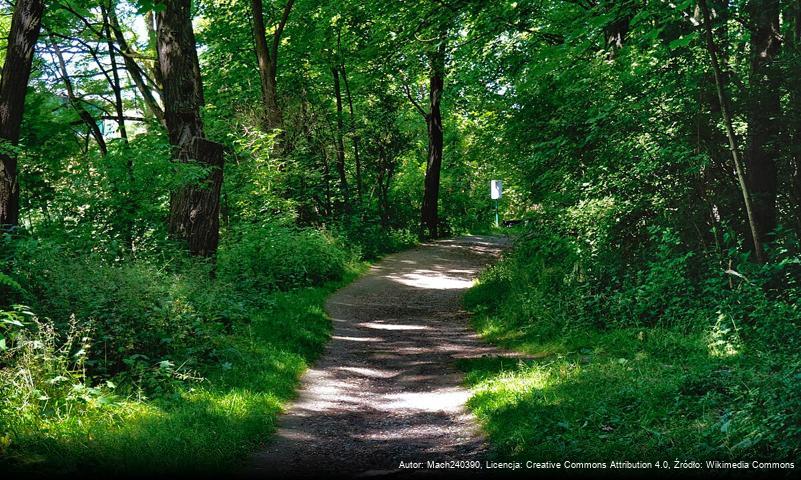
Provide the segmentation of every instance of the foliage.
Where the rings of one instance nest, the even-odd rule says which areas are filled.
[[[798,286],[776,285],[777,278],[791,278],[796,256],[766,266],[756,266],[737,254],[736,245],[719,260],[709,251],[702,260],[680,249],[678,239],[672,231],[652,231],[650,260],[620,269],[622,259],[585,246],[608,248],[610,242],[601,242],[604,212],[586,204],[584,215],[552,216],[544,212],[531,219],[537,226],[516,241],[515,248],[497,265],[487,270],[465,299],[469,308],[476,312],[475,326],[486,339],[528,354],[523,361],[492,359],[461,362],[475,395],[468,404],[480,418],[493,441],[496,455],[520,459],[576,457],[586,461],[608,461],[610,456],[657,460],[666,457],[708,459],[724,455],[793,461],[801,454],[796,412],[799,406],[794,394],[801,362],[796,333],[801,324]],[[584,216],[596,216],[597,222],[584,222]]]
[[[321,230],[296,230],[273,226],[261,228],[244,225],[239,231],[231,233],[229,243],[221,249],[219,257],[219,279],[244,291],[265,292],[276,290],[286,290],[311,285],[317,285],[329,280],[336,280],[341,278],[348,264],[354,259],[341,244]]]
[[[271,430],[277,410],[290,396],[296,377],[324,343],[327,326],[320,307],[326,282],[342,282],[356,263],[414,244],[419,233],[428,144],[429,58],[435,39],[445,39],[443,110],[444,145],[438,227],[445,236],[488,229],[495,215],[487,191],[491,178],[505,181],[500,218],[521,223],[515,247],[467,296],[481,332],[492,340],[552,359],[515,364],[483,360],[466,366],[478,393],[472,402],[501,454],[559,454],[581,448],[592,455],[620,451],[724,456],[732,452],[786,458],[799,455],[798,357],[801,295],[801,88],[801,13],[792,2],[710,1],[712,40],[720,53],[731,117],[726,120],[711,69],[699,2],[479,0],[434,1],[296,0],[280,39],[274,78],[283,124],[268,132],[248,0],[190,1],[203,86],[203,134],[224,147],[219,256],[213,259],[190,258],[167,230],[171,195],[188,184],[200,188],[209,171],[193,162],[174,162],[164,126],[144,92],[165,108],[153,14],[167,7],[159,0],[64,0],[47,7],[29,84],[19,144],[2,141],[2,151],[18,158],[21,222],[0,238],[0,390],[0,452],[19,460],[41,453],[46,465],[76,469],[82,462],[106,470],[211,468],[244,454],[253,439]],[[740,145],[768,261],[757,265],[744,199],[733,170],[730,141]],[[271,36],[287,2],[264,1],[265,23]],[[0,38],[7,37],[13,4],[0,5]],[[734,138],[723,132],[730,119]]]
[[[203,381],[179,381],[166,393],[155,396],[133,389],[123,380],[91,384],[65,345],[54,340],[52,329],[34,330],[25,345],[38,346],[14,354],[14,369],[4,369],[0,387],[4,393],[11,392],[0,401],[0,437],[7,441],[0,465],[8,473],[27,473],[34,471],[49,475],[104,473],[155,475],[192,473],[202,475],[230,473],[251,450],[276,428],[276,419],[284,404],[293,397],[300,374],[320,354],[329,334],[330,324],[323,311],[323,303],[329,293],[352,278],[358,270],[349,270],[346,279],[319,287],[262,295],[261,308],[248,311],[249,322],[235,324],[228,335],[218,337],[219,357],[202,365]],[[35,377],[37,390],[33,399],[25,388],[19,388],[22,375]],[[20,402],[21,395],[28,395],[29,403]],[[41,392],[47,392],[48,400],[41,400]]]

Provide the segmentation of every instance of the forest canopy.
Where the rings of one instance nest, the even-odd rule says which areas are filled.
[[[195,387],[197,378],[218,378],[207,396],[222,395],[231,368],[280,351],[293,379],[321,352],[328,330],[318,306],[323,294],[359,271],[362,262],[425,241],[472,232],[513,233],[515,247],[474,293],[478,313],[496,312],[502,329],[550,338],[571,331],[670,328],[679,337],[705,338],[721,363],[746,351],[772,360],[742,368],[764,381],[764,392],[722,392],[726,408],[742,398],[743,429],[721,441],[719,418],[710,421],[707,454],[736,446],[784,458],[797,456],[801,440],[798,379],[801,270],[801,5],[799,0],[194,0],[0,0],[0,322],[0,453],[79,451],[36,433],[44,423],[103,403],[160,398]],[[501,225],[495,225],[489,184],[502,179]],[[267,345],[256,348],[238,336],[256,321]],[[274,377],[277,406],[293,391]],[[299,313],[285,295],[300,295],[297,305],[318,305]],[[243,439],[231,437],[231,444],[241,456]],[[284,324],[273,318],[282,312],[294,320]],[[12,372],[29,371],[26,383]],[[145,413],[149,402],[130,408]]]

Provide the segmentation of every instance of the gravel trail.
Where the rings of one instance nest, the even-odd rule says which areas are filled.
[[[375,265],[367,275],[333,294],[327,302],[326,309],[333,321],[332,338],[321,358],[302,378],[298,398],[282,417],[275,437],[252,460],[246,476],[265,478],[336,476],[420,476],[433,471],[399,468],[401,462],[415,462],[461,460],[482,460],[486,452],[485,440],[473,417],[464,407],[470,393],[462,384],[462,374],[454,367],[457,359],[503,354],[481,341],[468,325],[468,316],[461,307],[461,297],[479,271],[497,258],[506,243],[505,238],[470,236],[430,243],[387,257]]]

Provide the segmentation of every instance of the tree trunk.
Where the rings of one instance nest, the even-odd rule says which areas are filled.
[[[788,124],[790,139],[790,156],[792,176],[791,195],[795,220],[795,229],[798,235],[801,236],[801,83],[799,79],[801,75],[801,0],[797,0],[788,7],[787,16],[790,28],[787,34],[787,47],[791,56],[790,71],[787,77],[787,84],[789,91],[789,99]]]
[[[439,220],[438,215],[438,202],[443,151],[443,129],[441,117],[441,101],[444,84],[444,71],[445,41],[442,40],[437,50],[429,54],[431,69],[429,96],[430,110],[426,118],[428,133],[428,156],[424,186],[424,195],[421,210],[421,235],[430,238],[437,238],[439,234],[438,227]]]
[[[164,11],[159,13],[158,50],[164,85],[165,118],[169,140],[173,148],[173,159],[179,162],[195,162],[210,169],[208,175],[199,185],[193,184],[184,186],[171,195],[169,226],[170,233],[187,241],[189,250],[193,255],[212,256],[216,253],[219,235],[219,207],[223,170],[223,146],[205,139],[200,111],[203,100],[202,84],[197,67],[198,63],[190,12],[191,0],[166,0]]]
[[[262,97],[264,111],[263,126],[266,131],[281,128],[283,122],[282,113],[277,101],[276,77],[277,71],[277,59],[281,36],[294,2],[294,0],[289,0],[284,8],[282,17],[277,26],[272,36],[272,45],[268,45],[263,15],[263,7],[262,0],[252,0],[252,5],[255,45],[261,83]]]
[[[775,62],[780,50],[779,19],[779,0],[751,0],[748,6],[752,28],[750,40],[750,92],[748,104],[748,130],[745,163],[748,182],[753,201],[755,219],[760,233],[760,241],[764,243],[777,224],[777,209],[776,204],[778,183],[776,161],[780,151],[779,139],[780,129],[780,82],[778,68]]]
[[[765,260],[758,223],[756,221],[752,201],[740,158],[727,96],[723,82],[723,78],[713,37],[709,10],[706,0],[699,0],[704,19],[704,32],[708,51],[711,61],[722,115],[726,131],[730,149],[747,214],[747,218],[751,232],[755,254],[758,262],[763,264]]]
[[[163,124],[164,120],[164,115],[163,111],[156,100],[151,89],[145,81],[144,74],[140,67],[132,56],[133,53],[128,44],[120,27],[116,12],[113,8],[109,12],[109,23],[115,39],[120,48],[125,66],[132,80],[141,94],[145,104],[158,121]],[[152,19],[149,19],[151,23],[152,27]]]
[[[148,50],[153,50],[155,58],[154,61],[150,62],[149,68],[152,73],[156,88],[161,92],[164,84],[160,65],[160,56],[158,48],[158,19],[151,10],[145,13],[145,23],[148,36]]]
[[[95,139],[102,156],[106,156],[108,152],[104,136],[97,124],[97,120],[86,110],[80,100],[76,97],[63,55],[59,46],[54,40],[51,45],[56,56],[56,58],[69,103],[78,114],[80,118],[87,127],[90,134]]]
[[[116,110],[119,135],[122,140],[127,144],[128,138],[125,123],[124,107],[122,97],[122,86],[117,66],[117,61],[112,38],[108,12],[102,4],[100,8],[103,19],[104,34],[106,39],[113,82],[111,86],[115,97],[115,110]]]
[[[343,211],[347,213],[351,211],[350,196],[346,173],[345,157],[343,135],[343,110],[338,66],[332,67],[332,72],[334,83],[334,90],[336,103],[337,119],[336,144],[336,166],[339,177],[340,189],[343,196]]]
[[[363,194],[361,164],[360,154],[359,150],[360,144],[360,139],[356,131],[353,103],[346,72],[344,65],[340,65],[340,69],[345,87],[346,95],[348,100],[350,124],[349,129],[353,139],[354,157],[356,172],[356,184],[358,200],[361,204]]]
[[[35,44],[39,35],[44,8],[43,0],[17,0],[13,13],[7,45],[7,52],[0,79],[0,141],[15,146],[19,140],[24,108],[25,96],[30,75]],[[0,144],[0,227],[12,227],[18,225],[19,215],[19,189],[16,154],[6,146]]]

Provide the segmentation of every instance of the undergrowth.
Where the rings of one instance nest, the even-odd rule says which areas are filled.
[[[685,252],[669,230],[653,230],[646,263],[621,265],[622,254],[616,254],[608,242],[596,250],[598,224],[589,224],[594,232],[575,227],[567,234],[559,220],[542,214],[498,264],[485,272],[464,299],[474,314],[474,326],[484,338],[503,347],[524,352],[524,359],[488,358],[461,362],[473,394],[468,404],[488,432],[496,457],[526,460],[637,461],[742,459],[798,462],[801,457],[801,357],[798,332],[801,321],[797,275],[798,258],[787,256],[775,245],[770,265],[756,266],[734,248],[700,257]]]
[[[0,469],[6,472],[68,475],[93,473],[209,475],[231,471],[272,434],[282,406],[293,397],[301,372],[320,354],[330,335],[330,322],[322,309],[326,296],[365,270],[360,247],[348,247],[340,237],[321,231],[256,226],[226,235],[216,265],[187,257],[178,249],[161,248],[158,258],[141,257],[122,261],[96,253],[69,250],[69,246],[27,238],[4,239],[0,320]],[[380,246],[386,240],[363,239]],[[374,247],[374,256],[388,250],[382,249]]]

